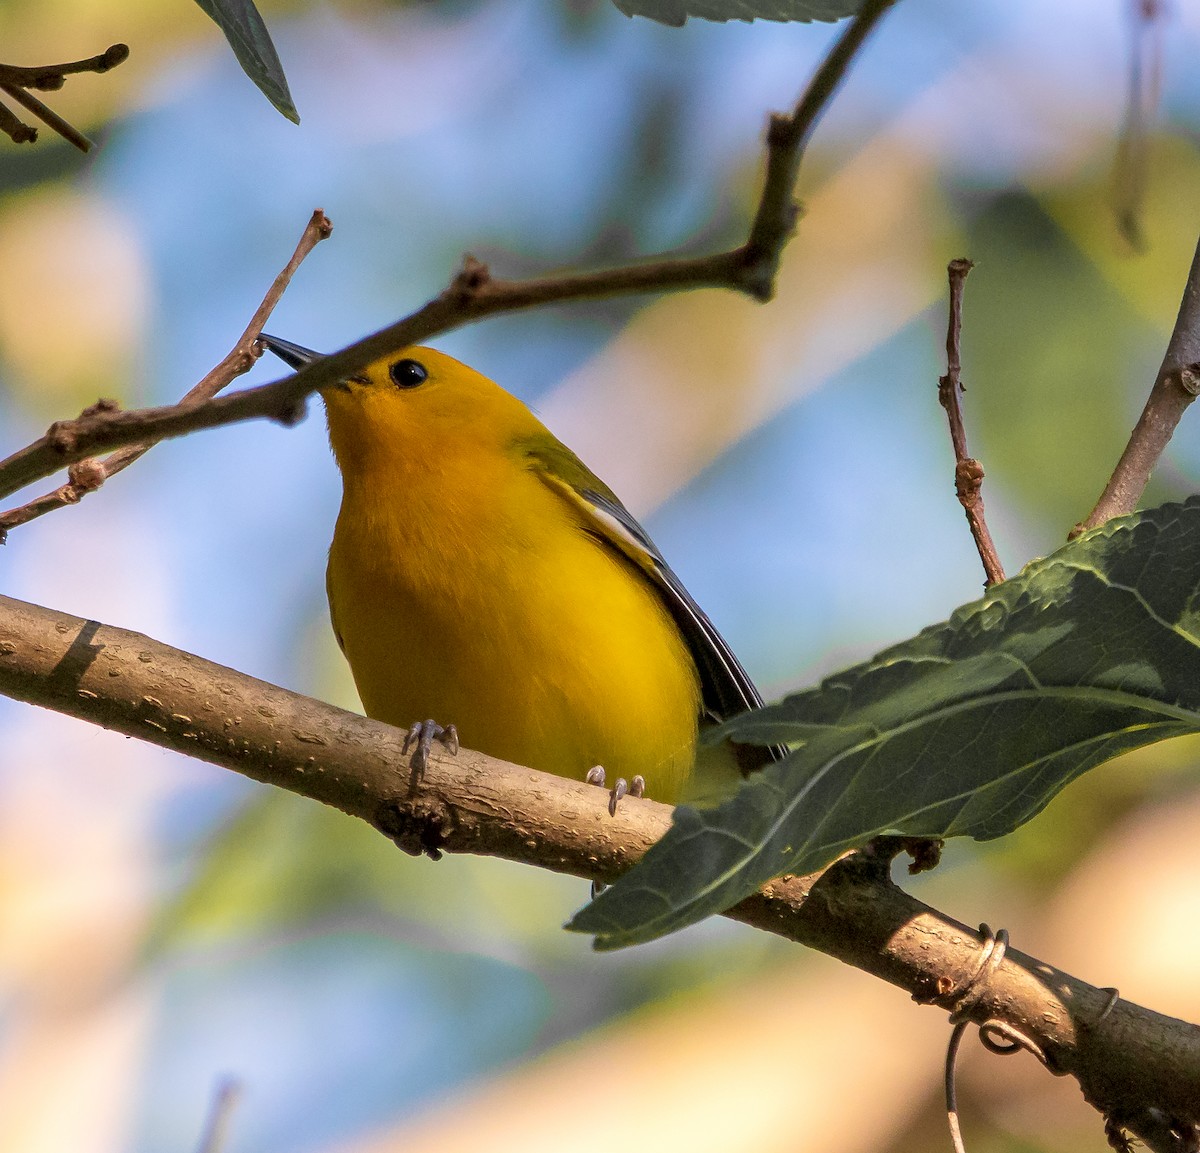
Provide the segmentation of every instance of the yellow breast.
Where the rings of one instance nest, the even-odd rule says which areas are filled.
[[[649,796],[676,801],[694,762],[700,694],[697,672],[682,637],[647,578],[629,561],[590,532],[576,511],[521,461],[510,424],[523,422],[512,398],[443,405],[397,416],[394,397],[364,387],[326,395],[331,437],[344,477],[343,501],[329,558],[328,589],[333,620],[368,715],[403,727],[426,718],[457,725],[463,744],[520,764],[579,779],[596,763],[615,776],[645,775]],[[536,430],[542,427],[520,406]]]

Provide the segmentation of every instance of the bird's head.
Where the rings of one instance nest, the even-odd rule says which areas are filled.
[[[401,457],[424,456],[430,447],[440,445],[445,452],[452,452],[455,446],[501,450],[542,428],[525,405],[486,377],[444,353],[427,347],[411,346],[372,363],[360,372],[320,390],[326,408],[332,447],[344,474],[348,467],[367,467]],[[262,344],[297,371],[323,355],[264,333],[260,338]]]

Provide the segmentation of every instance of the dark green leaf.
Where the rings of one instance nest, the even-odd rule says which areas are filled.
[[[266,27],[252,0],[197,0],[198,4],[221,28],[247,76],[257,85],[279,112],[294,123],[299,123],[299,116],[293,102],[281,64]]]
[[[641,15],[671,26],[682,26],[688,17],[724,22],[731,20],[751,21],[757,19],[788,22],[834,21],[856,13],[861,6],[862,0],[613,0],[619,10],[630,16]]]
[[[638,865],[576,916],[569,928],[596,934],[600,949],[650,940],[727,908],[776,875],[818,870],[842,852],[882,833],[996,838],[1031,818],[1072,779],[1116,754],[1166,738],[1200,731],[1200,496],[1186,502],[1118,519],[1058,551],[916,637],[781,703],[736,718],[717,732],[747,743],[792,743],[792,755],[749,779],[733,798],[714,810],[677,809],[672,828]]]

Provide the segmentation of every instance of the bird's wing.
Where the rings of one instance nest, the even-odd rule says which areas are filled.
[[[762,698],[732,650],[663,557],[647,533],[616,496],[574,453],[559,441],[538,441],[522,446],[531,467],[543,482],[581,512],[588,532],[632,563],[650,582],[677,625],[698,669],[705,712],[718,721],[762,705]],[[738,745],[739,762],[746,771],[781,757],[783,750]]]
[[[327,599],[330,615],[330,619],[336,642],[341,652],[345,655],[345,645],[337,618],[336,600],[328,567],[326,573],[326,583]]]

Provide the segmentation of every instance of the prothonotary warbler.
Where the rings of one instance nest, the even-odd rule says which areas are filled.
[[[757,706],[762,700],[734,654],[615,494],[520,401],[482,375],[438,350],[411,346],[322,391],[332,448],[341,472],[344,492],[328,561],[327,588],[333,626],[368,716],[411,730],[428,751],[429,741],[453,722],[466,745],[502,759],[564,776],[604,781],[598,765],[623,781],[644,778],[646,794],[665,802],[713,800],[736,784],[739,773],[770,760],[772,751],[744,746],[697,746],[699,726]],[[296,369],[320,355],[264,333],[262,343]]]

